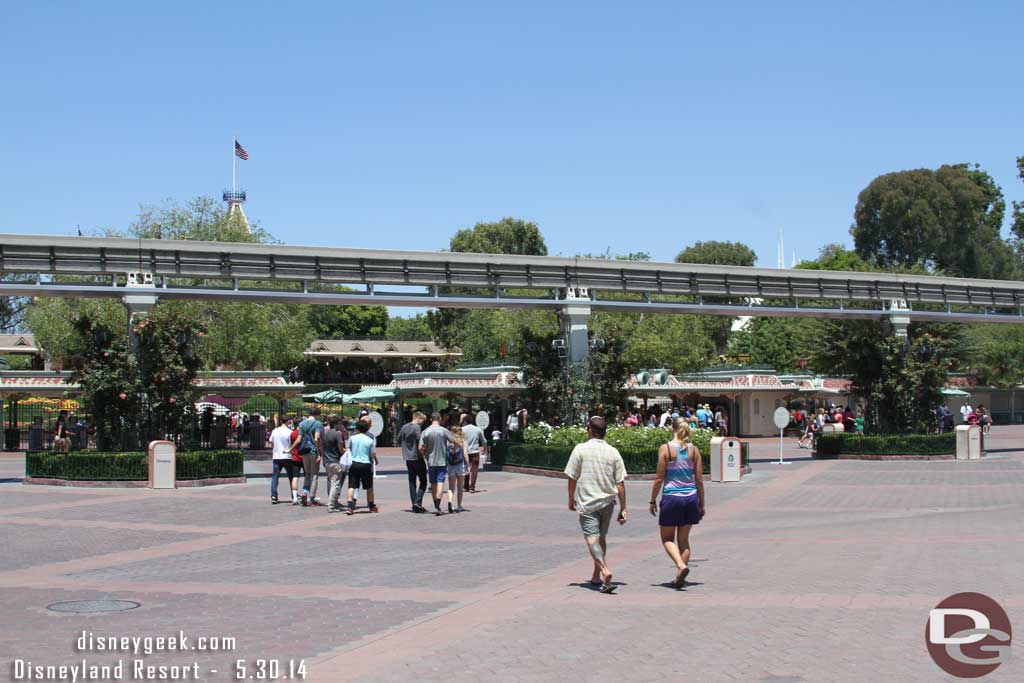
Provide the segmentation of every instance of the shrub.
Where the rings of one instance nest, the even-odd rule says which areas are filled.
[[[551,436],[552,428],[548,424],[542,422],[528,425],[522,432],[522,442],[528,444],[547,444]]]
[[[508,465],[562,471],[568,462],[573,446],[562,446],[546,444],[504,444],[500,454],[500,462],[492,458],[493,463],[501,466]],[[657,453],[662,442],[654,446],[636,448],[616,447],[622,456],[627,472],[631,474],[649,474],[657,471]],[[710,448],[697,444],[701,451],[703,472],[708,475],[710,471]],[[748,463],[747,448],[744,448],[742,462],[745,467]],[[708,433],[700,435],[706,438],[709,445],[712,430],[699,430]],[[634,427],[631,431],[641,431]]]
[[[956,453],[956,433],[934,434],[889,435],[866,435],[839,433],[828,433],[819,437],[815,452],[816,456],[837,456],[843,454],[878,455],[942,455]]]
[[[148,454],[140,452],[110,453],[79,451],[66,454],[47,452],[30,452],[26,454],[26,476],[77,481],[148,481]],[[241,451],[223,450],[219,451],[206,451],[178,452],[176,460],[176,478],[180,480],[196,480],[227,477],[239,477],[243,475],[243,455]]]

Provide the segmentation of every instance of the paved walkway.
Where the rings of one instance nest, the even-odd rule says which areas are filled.
[[[1024,634],[1024,427],[1000,427],[987,442],[992,454],[980,462],[799,461],[786,467],[756,462],[754,473],[739,484],[708,484],[708,516],[695,531],[693,583],[680,592],[666,586],[674,571],[658,542],[656,523],[646,512],[649,483],[629,484],[630,523],[612,530],[609,558],[620,586],[616,596],[604,596],[581,584],[591,567],[561,480],[510,474],[482,473],[481,493],[467,497],[469,512],[440,518],[410,514],[400,458],[386,457],[377,484],[382,513],[345,516],[269,503],[265,477],[245,485],[171,491],[78,489],[22,486],[20,459],[0,456],[0,519],[3,531],[0,570],[0,670],[11,676],[14,658],[46,665],[117,661],[105,652],[76,652],[75,641],[83,631],[105,636],[164,636],[183,630],[193,646],[199,636],[235,637],[238,643],[231,652],[157,653],[141,657],[149,665],[199,665],[200,680],[232,680],[236,659],[246,659],[251,675],[261,659],[304,660],[310,681],[548,681],[581,680],[661,681],[683,675],[706,681],[947,681],[926,654],[923,635],[929,609],[951,593],[980,590],[1000,602]],[[45,608],[58,601],[114,598],[138,601],[137,610],[90,615],[60,614]],[[1016,657],[989,677],[996,682],[1024,679],[1024,656],[1018,643]]]

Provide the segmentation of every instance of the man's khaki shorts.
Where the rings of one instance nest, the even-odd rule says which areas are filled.
[[[586,538],[598,537],[603,538],[606,536],[611,523],[615,505],[612,503],[603,508],[590,512],[579,514],[580,525]]]

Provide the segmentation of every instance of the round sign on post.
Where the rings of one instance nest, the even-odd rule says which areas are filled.
[[[369,418],[371,425],[369,431],[374,437],[378,437],[383,432],[384,426],[384,421],[382,415],[376,411],[372,411],[367,417]]]
[[[790,415],[788,410],[785,406],[780,406],[773,412],[773,422],[780,431],[780,443],[779,460],[776,464],[789,464],[783,460],[783,452],[784,444],[783,437],[784,429],[790,424]]]
[[[475,418],[475,422],[476,426],[482,430],[486,430],[490,423],[489,414],[485,411],[481,410],[476,414]]]

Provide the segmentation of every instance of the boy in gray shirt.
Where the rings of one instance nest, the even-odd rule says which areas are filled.
[[[427,486],[427,466],[419,451],[419,447],[422,427],[427,417],[421,412],[417,411],[413,415],[411,422],[403,426],[399,433],[398,438],[407,469],[409,492],[413,513],[425,513],[426,509],[421,505]]]

